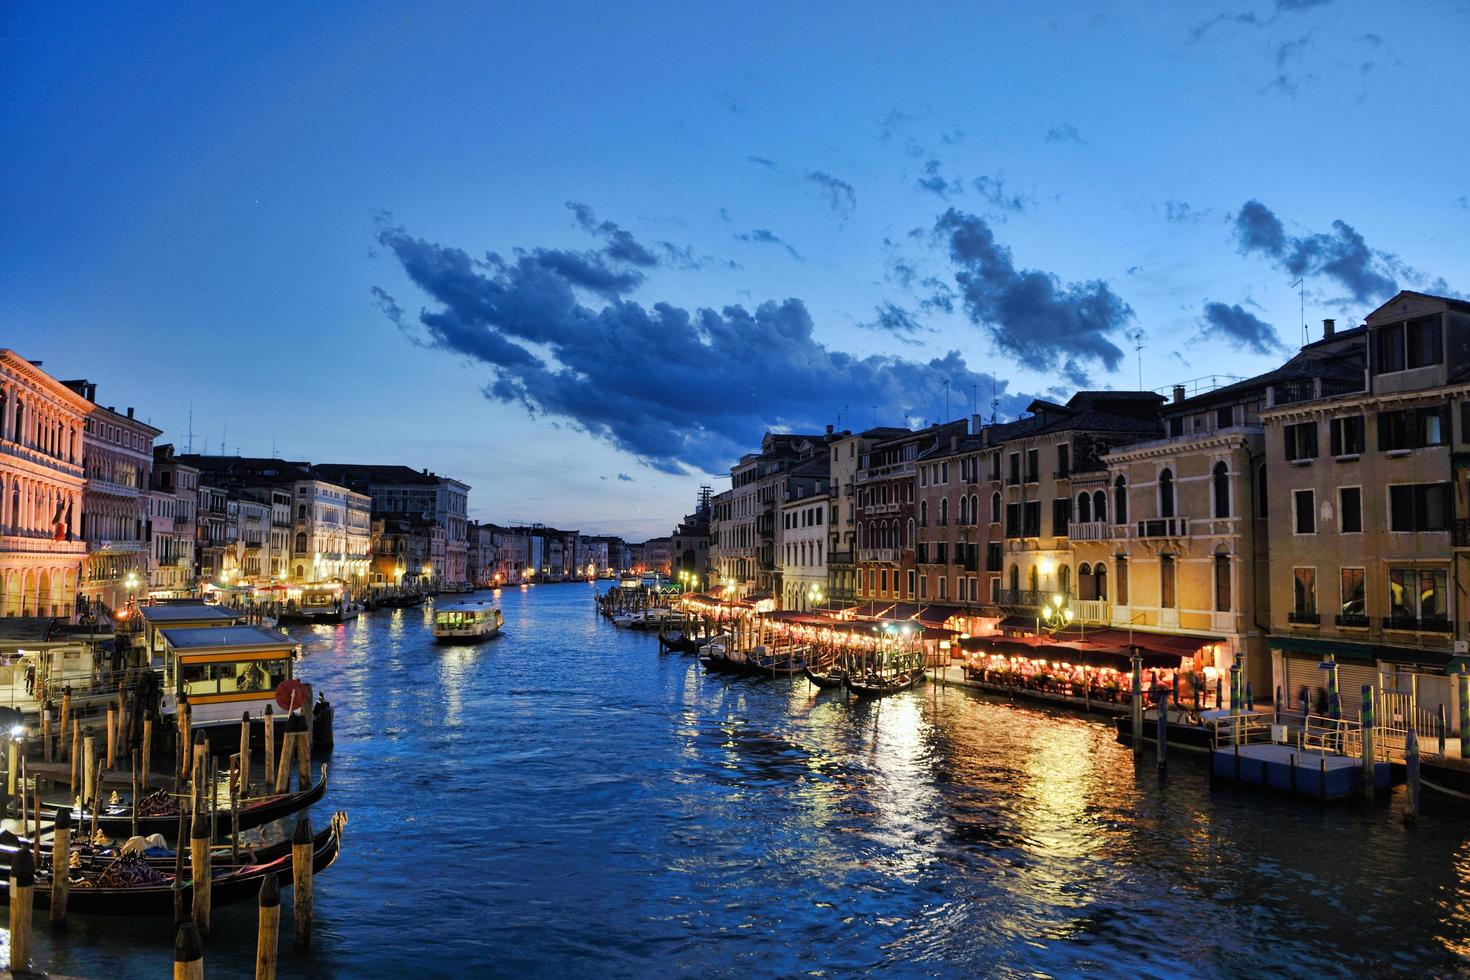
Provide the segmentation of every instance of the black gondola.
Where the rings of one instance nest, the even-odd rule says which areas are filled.
[[[667,635],[660,633],[658,639],[661,651],[683,654],[693,654],[698,652],[700,642],[694,638],[681,634]]]
[[[882,677],[871,674],[860,678],[849,677],[847,681],[848,689],[857,697],[880,697],[913,688],[925,678],[922,670],[911,670],[888,677]]]
[[[821,689],[832,689],[841,688],[846,682],[846,669],[834,665],[819,671],[808,665],[804,669],[805,675],[812,684]]]
[[[292,793],[268,796],[249,804],[238,807],[238,827],[242,830],[253,828],[293,814],[312,805],[324,796],[327,786],[327,766],[322,764],[320,780],[310,788]],[[112,837],[126,837],[135,833],[131,805],[106,806],[97,816],[98,828]],[[178,813],[138,816],[135,832],[142,837],[157,833],[169,837],[176,833]],[[92,817],[91,810],[70,807],[73,826],[80,828],[91,828]],[[65,803],[42,804],[46,810],[69,809]],[[221,831],[228,829],[229,816],[226,812],[227,819],[221,821]]]
[[[172,916],[174,912],[175,885],[172,873],[157,871],[162,879],[152,884],[119,887],[71,885],[67,905],[68,912],[84,915],[148,916]],[[288,886],[292,881],[292,858],[290,851],[270,861],[215,868],[211,880],[211,907],[216,908],[257,897],[262,880],[274,874],[279,884]],[[325,835],[314,837],[313,873],[319,873],[332,865],[340,854],[342,826],[345,822],[345,814],[334,814]],[[51,891],[49,868],[38,870],[33,898],[36,909],[49,909]],[[8,905],[9,895],[8,866],[17,848],[0,848],[0,861],[5,867],[5,880],[0,885],[0,901]]]

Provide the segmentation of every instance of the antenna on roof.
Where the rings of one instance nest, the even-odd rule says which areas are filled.
[[[220,446],[220,456],[226,456],[226,449],[225,442],[227,431],[227,419],[222,425],[222,434]]]
[[[972,408],[971,415],[978,414],[978,396],[977,392],[978,386],[977,384],[972,384]]]
[[[1138,390],[1143,391],[1143,377],[1141,356],[1141,352],[1144,348],[1143,340],[1146,336],[1144,332],[1141,328],[1136,328],[1124,335],[1134,342],[1134,348],[1137,355],[1138,369]]]
[[[194,435],[192,429],[192,397],[189,403],[187,442],[187,452],[192,455],[193,449],[193,439]]]
[[[1301,324],[1304,347],[1308,341],[1307,327],[1305,317],[1304,282],[1304,276],[1291,284],[1291,288],[1299,288],[1301,319]]]
[[[945,413],[944,417],[947,421],[950,416],[950,401],[949,397],[950,391],[950,379],[946,378],[943,382],[945,394]]]

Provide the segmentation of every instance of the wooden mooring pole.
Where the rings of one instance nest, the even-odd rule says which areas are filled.
[[[173,980],[204,980],[204,949],[202,939],[193,923],[186,921],[180,926],[176,936],[174,958]]]
[[[192,921],[201,938],[208,938],[210,929],[211,891],[212,880],[210,847],[211,843],[209,823],[202,808],[194,813],[189,844],[191,859],[191,873],[193,881],[192,910]]]
[[[52,854],[53,867],[49,916],[51,923],[59,925],[65,922],[69,888],[69,860],[71,840],[71,812],[69,808],[58,808],[54,815]]]
[[[1157,730],[1157,767],[1161,774],[1166,770],[1166,763],[1168,728],[1168,713],[1169,691],[1161,688],[1156,705],[1158,715]]]
[[[295,945],[299,948],[309,947],[311,942],[313,890],[313,845],[309,816],[298,819],[292,843],[293,895],[295,934]]]
[[[274,980],[279,945],[280,893],[276,877],[273,873],[263,879],[258,898],[258,931],[255,972],[255,980]]]
[[[1134,647],[1132,651],[1131,666],[1131,699],[1133,750],[1135,756],[1142,752],[1143,745],[1143,727],[1142,680],[1142,659],[1138,648]]]
[[[15,853],[11,863],[9,879],[9,920],[10,970],[13,975],[26,972],[29,964],[35,866],[29,849],[21,849]]]

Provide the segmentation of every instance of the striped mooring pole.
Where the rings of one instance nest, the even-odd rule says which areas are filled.
[[[1374,788],[1376,763],[1374,745],[1376,718],[1374,699],[1374,689],[1372,685],[1365,684],[1361,686],[1362,706],[1360,714],[1361,724],[1362,792],[1364,800],[1372,800],[1374,796]]]

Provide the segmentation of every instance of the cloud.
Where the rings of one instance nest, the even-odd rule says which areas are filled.
[[[1278,11],[1298,11],[1329,5],[1334,0],[1275,0],[1275,5]]]
[[[1290,72],[1291,61],[1300,59],[1311,40],[1310,34],[1291,40],[1282,41],[1276,47],[1274,53],[1275,75],[1267,85],[1267,89],[1274,89],[1288,95],[1295,95],[1299,89],[1301,81],[1310,76],[1293,77]]]
[[[807,174],[807,180],[818,187],[824,193],[833,212],[843,217],[850,215],[857,205],[855,191],[851,184],[826,172],[812,171]]]
[[[983,175],[974,179],[972,185],[988,203],[1002,212],[1015,213],[1022,213],[1035,207],[1035,200],[1021,192],[1009,193],[1005,186],[1003,172],[992,176]]]
[[[777,163],[773,160],[764,157],[753,155],[747,156],[747,161],[758,165],[768,169],[775,170],[779,169]]]
[[[586,306],[575,282],[535,258],[542,249],[516,250],[513,262],[490,255],[478,260],[462,249],[417,238],[403,228],[384,222],[376,237],[426,299],[418,320],[426,343],[480,363],[489,375],[482,392],[493,402],[520,405],[533,414],[579,429],[664,473],[720,473],[767,430],[818,431],[857,396],[889,419],[931,414],[934,395],[948,378],[955,390],[995,385],[1013,414],[1026,404],[1024,396],[1006,394],[1007,382],[970,369],[957,350],[925,361],[881,353],[862,357],[824,345],[814,337],[813,319],[800,299],[789,298],[748,307],[684,308],[661,302],[646,305],[621,298]]]
[[[734,236],[739,240],[751,243],[775,245],[785,249],[793,259],[801,260],[802,256],[793,246],[768,229],[760,228],[747,233],[742,233]]]
[[[1244,345],[1256,354],[1286,353],[1287,349],[1274,328],[1237,304],[1229,305],[1219,302],[1205,302],[1201,324],[1201,336],[1214,337]]]
[[[965,134],[963,130],[955,126],[954,128],[940,135],[940,142],[946,145],[955,145],[963,141]]]
[[[617,473],[617,480],[624,482],[634,482],[634,478],[625,473]]]
[[[1118,369],[1123,353],[1109,338],[1133,317],[1132,309],[1101,280],[1063,285],[1056,275],[1038,270],[1017,270],[1009,250],[997,242],[984,219],[951,208],[937,220],[934,231],[946,240],[966,313],[975,324],[987,330],[1000,349],[1037,370],[1060,370],[1076,385],[1090,384],[1087,367],[1098,364],[1110,371]]]
[[[1086,141],[1082,139],[1079,132],[1075,126],[1069,122],[1063,122],[1048,129],[1044,136],[1045,142],[1058,143],[1071,142],[1084,145]]]
[[[914,117],[897,109],[893,108],[879,121],[879,137],[881,141],[887,142],[910,122]]]
[[[1241,253],[1266,255],[1279,268],[1293,276],[1325,276],[1348,290],[1352,298],[1358,302],[1383,301],[1398,291],[1396,276],[1422,280],[1424,275],[1405,265],[1392,254],[1368,247],[1361,233],[1342,220],[1333,221],[1331,232],[1297,236],[1288,234],[1279,218],[1261,202],[1252,200],[1244,204],[1233,220],[1234,233]]]
[[[947,198],[951,194],[958,194],[963,192],[963,185],[957,180],[947,180],[940,172],[940,161],[931,158],[924,164],[922,176],[916,180],[916,188]]]
[[[875,320],[859,323],[860,327],[888,332],[904,343],[915,344],[914,335],[927,331],[909,311],[891,302],[884,302],[875,307]]]
[[[565,205],[573,212],[575,220],[585,231],[604,236],[607,242],[604,253],[609,259],[645,268],[655,266],[658,260],[653,253],[636,241],[631,234],[612,221],[598,222],[594,212],[588,205],[579,202],[569,201]]]
[[[1470,210],[1470,195],[1462,195],[1457,198],[1456,202],[1460,208]]]
[[[1196,211],[1185,201],[1172,199],[1164,202],[1165,216],[1167,221],[1171,223],[1197,223],[1202,215]]]

